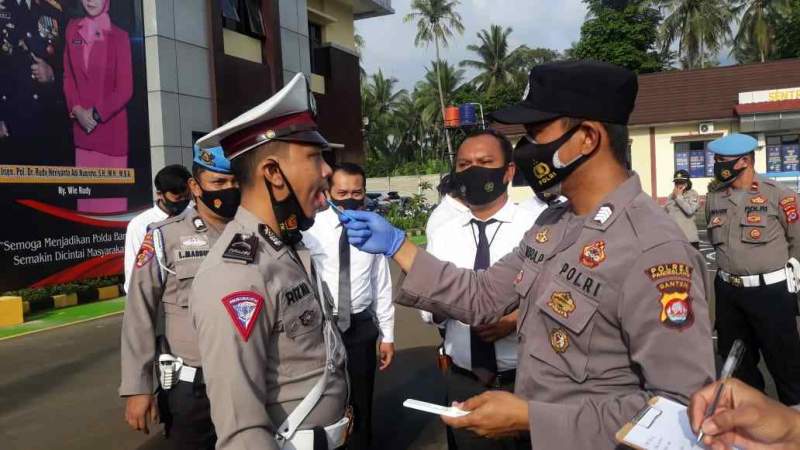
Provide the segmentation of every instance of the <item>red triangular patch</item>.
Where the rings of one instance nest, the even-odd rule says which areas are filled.
[[[221,300],[240,335],[246,343],[254,327],[257,318],[264,303],[264,299],[260,294],[250,291],[237,291],[226,296]]]

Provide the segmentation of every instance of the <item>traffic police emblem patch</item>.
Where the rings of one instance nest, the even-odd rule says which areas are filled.
[[[537,243],[545,243],[549,240],[549,236],[550,232],[549,228],[545,228],[536,233],[535,239]]]
[[[569,336],[563,328],[556,328],[550,331],[550,343],[553,350],[557,353],[564,353],[568,349],[569,345]]]
[[[263,297],[256,292],[248,291],[240,291],[229,294],[221,300],[232,320],[235,327],[244,341],[247,342],[254,327],[256,318],[263,307],[264,301]]]
[[[155,254],[154,242],[152,232],[148,232],[145,237],[137,255],[136,260],[136,267],[141,268],[151,260]]]
[[[576,307],[575,303],[570,293],[571,292],[553,292],[551,296],[550,300],[547,304],[554,312],[564,318],[568,318],[571,313],[575,311]]]
[[[605,241],[599,240],[601,241],[596,241],[583,247],[580,258],[580,262],[585,266],[589,268],[594,268],[598,266],[606,260],[605,245]]]

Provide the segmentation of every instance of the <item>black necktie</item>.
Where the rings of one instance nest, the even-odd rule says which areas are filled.
[[[487,342],[481,339],[474,330],[470,327],[470,345],[472,368],[472,372],[483,382],[487,385],[493,381],[497,373],[497,367],[494,343]],[[490,255],[489,242],[486,233],[486,227],[491,224],[497,221],[493,219],[483,222],[473,219],[472,223],[476,225],[478,229],[478,242],[474,265],[474,270],[484,270],[490,268]]]
[[[350,267],[350,248],[345,227],[342,226],[342,230],[339,242],[339,281],[338,292],[337,321],[340,331],[344,332],[348,330],[350,326],[351,304],[351,290]]]

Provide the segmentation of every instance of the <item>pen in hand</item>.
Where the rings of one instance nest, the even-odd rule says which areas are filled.
[[[699,433],[695,444],[699,444],[702,440],[704,436],[702,429],[702,424],[715,413],[723,391],[725,383],[732,375],[740,363],[745,350],[742,340],[738,339],[734,342],[723,366],[718,385],[713,399],[711,403],[708,407],[701,423],[701,429]]]

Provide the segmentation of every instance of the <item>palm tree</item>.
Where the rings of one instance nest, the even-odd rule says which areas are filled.
[[[390,134],[393,113],[401,98],[408,93],[404,90],[395,91],[395,87],[398,81],[395,77],[386,78],[380,70],[372,75],[362,87],[362,104],[363,114],[368,120],[365,128],[369,149],[384,154],[388,151],[387,139]]]
[[[417,28],[417,33],[415,37],[415,45],[420,47],[423,43],[427,45],[434,41],[436,52],[436,60],[440,62],[440,44],[447,47],[449,38],[453,37],[453,31],[463,35],[464,28],[460,14],[455,9],[460,4],[460,0],[413,0],[411,4],[411,12],[402,19],[407,23],[416,20]],[[440,105],[442,118],[444,120],[445,104],[442,92],[441,80],[439,80]],[[448,152],[452,159],[454,155],[447,129],[445,130]]]
[[[791,6],[789,0],[738,0],[733,9],[733,14],[737,16],[741,14],[739,29],[734,40],[735,46],[743,53],[749,48],[757,50],[761,63],[765,62],[774,49],[775,33],[779,20],[787,14]]]
[[[731,33],[731,23],[734,18],[733,13],[726,0],[661,0],[657,2],[668,11],[668,15],[662,24],[662,38],[665,51],[677,40],[680,56],[689,63],[689,68],[696,68],[698,61],[701,68],[705,66],[706,53],[716,53],[727,40]]]
[[[468,45],[467,49],[478,54],[480,60],[465,60],[458,63],[462,67],[469,67],[477,69],[480,73],[470,81],[481,89],[491,92],[499,85],[513,81],[514,73],[519,65],[522,52],[528,48],[521,46],[509,52],[508,37],[513,30],[509,27],[504,29],[497,25],[491,25],[490,30],[481,30],[477,35],[481,45]]]
[[[426,124],[434,125],[434,129],[439,129],[438,124],[443,126],[444,118],[439,112],[439,105],[443,103],[451,103],[463,82],[464,70],[458,69],[444,61],[433,61],[430,68],[426,72],[424,79],[418,82],[415,88],[415,103],[421,116],[421,120]],[[446,127],[445,132],[445,139],[449,142],[450,138]],[[454,155],[449,153],[451,160]],[[448,151],[452,150],[449,145]]]

